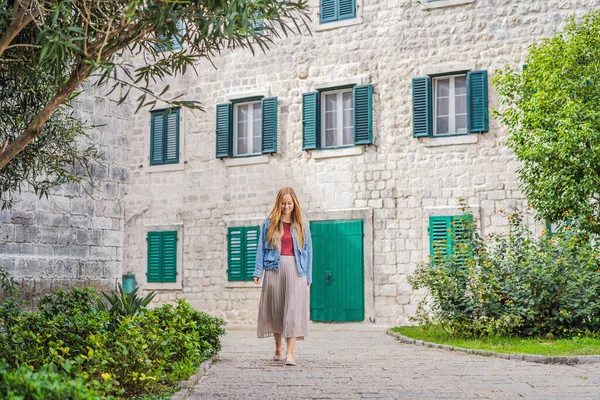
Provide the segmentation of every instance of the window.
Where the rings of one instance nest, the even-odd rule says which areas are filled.
[[[488,94],[487,71],[472,71],[465,73],[457,73],[431,77],[414,78],[412,82],[413,104],[413,137],[419,137],[456,135],[485,132],[489,131],[488,104]]]
[[[262,122],[262,110],[261,101],[249,103],[239,104],[234,104],[233,139],[233,156],[256,155],[261,154]]]
[[[323,90],[324,91],[303,94],[303,150],[325,149],[352,146],[354,145],[373,144],[372,121],[372,85],[364,85],[344,88]]]
[[[174,164],[179,163],[179,108],[155,111],[151,112],[150,165]]]
[[[433,132],[434,136],[441,135],[467,133],[467,121],[466,82],[466,75],[458,75],[434,78],[434,128]]]
[[[166,51],[170,51],[177,50],[182,48],[182,38],[186,32],[185,22],[182,20],[177,20],[176,26],[177,30],[177,34],[171,37],[168,43],[163,43],[157,44],[153,47],[157,50]],[[166,36],[162,34],[158,34],[157,39],[161,41],[165,40]]]
[[[469,216],[461,215],[459,216],[431,216],[429,220],[429,228],[430,254],[433,259],[440,257],[445,257],[458,252],[463,253],[464,249],[459,250],[457,246],[462,242],[466,241],[468,232],[465,223],[467,222],[466,218],[473,218]],[[466,257],[466,254],[461,254],[461,258]]]
[[[320,0],[320,22],[325,23],[342,20],[354,18],[356,17],[356,0]]]
[[[328,92],[321,93],[322,102],[321,103],[321,131],[323,134],[321,140],[321,148],[325,148],[349,146],[354,144],[354,128],[353,121],[354,111],[352,89]]]
[[[177,274],[176,262],[177,258],[177,231],[164,231],[160,232],[149,232],[147,237],[148,251],[147,282],[151,283],[160,282],[176,282]]]
[[[258,243],[259,229],[258,225],[249,227],[232,227],[228,229],[228,281],[250,281],[254,272],[256,260],[256,255]]]
[[[245,99],[217,105],[216,114],[216,158],[256,156],[261,154],[277,152],[277,98],[258,98]]]

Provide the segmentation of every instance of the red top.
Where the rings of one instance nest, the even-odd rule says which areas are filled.
[[[281,251],[281,255],[294,255],[293,242],[293,240],[290,229],[291,225],[290,223],[286,223],[282,221],[284,230],[282,238]]]

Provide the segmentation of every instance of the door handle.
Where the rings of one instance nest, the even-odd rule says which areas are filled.
[[[332,274],[330,271],[326,271],[326,285],[330,285],[331,284],[331,280]]]

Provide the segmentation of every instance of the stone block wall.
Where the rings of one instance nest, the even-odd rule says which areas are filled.
[[[62,288],[88,286],[103,290],[112,289],[121,277],[123,250],[124,216],[124,199],[130,174],[127,159],[129,140],[128,136],[131,107],[115,107],[105,95],[106,90],[88,85],[75,106],[76,110],[89,125],[99,126],[89,131],[92,140],[103,154],[102,165],[93,165],[92,174],[96,188],[87,187],[93,197],[89,196],[83,189],[71,184],[55,190],[48,198],[38,198],[27,186],[18,198],[12,210],[0,211],[0,266],[5,267],[21,286],[21,293],[35,303],[43,294]]]
[[[150,115],[140,111],[132,120],[131,151],[131,187],[125,199],[125,243],[124,272],[134,272],[140,284],[145,287],[145,235],[149,228],[178,224],[182,233],[182,289],[158,291],[160,302],[186,298],[197,307],[236,322],[255,322],[259,291],[252,283],[227,282],[227,226],[248,224],[265,219],[271,209],[277,192],[281,186],[293,186],[306,213],[335,214],[336,210],[372,209],[373,239],[372,277],[373,315],[379,323],[406,324],[424,294],[413,292],[407,278],[428,254],[427,217],[457,211],[460,197],[477,211],[483,233],[507,229],[507,221],[500,211],[514,205],[524,208],[527,203],[518,187],[516,157],[504,146],[506,131],[492,118],[489,133],[451,138],[412,138],[411,79],[436,71],[487,70],[490,77],[490,109],[499,105],[491,81],[496,69],[508,64],[520,69],[528,46],[561,30],[570,15],[580,16],[600,6],[599,0],[542,0],[527,2],[515,0],[442,0],[433,3],[420,0],[359,0],[358,18],[341,25],[320,26],[313,12],[312,33],[276,40],[267,53],[253,56],[249,50],[229,51],[213,59],[216,69],[206,62],[198,64],[199,77],[192,72],[160,83],[158,90],[169,83],[172,94],[201,101],[207,112],[182,111],[182,141],[180,166],[169,171],[148,166]],[[374,85],[373,104],[374,145],[346,150],[302,151],[302,93],[349,83]],[[215,105],[256,93],[278,97],[279,109],[278,154],[232,160],[215,158]]]

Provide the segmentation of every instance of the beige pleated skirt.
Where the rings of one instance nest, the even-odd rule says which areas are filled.
[[[309,290],[306,277],[298,276],[295,257],[281,255],[279,270],[264,271],[258,318],[257,333],[258,338],[266,338],[280,333],[284,338],[295,337],[299,340],[303,340],[308,334],[309,310]]]

